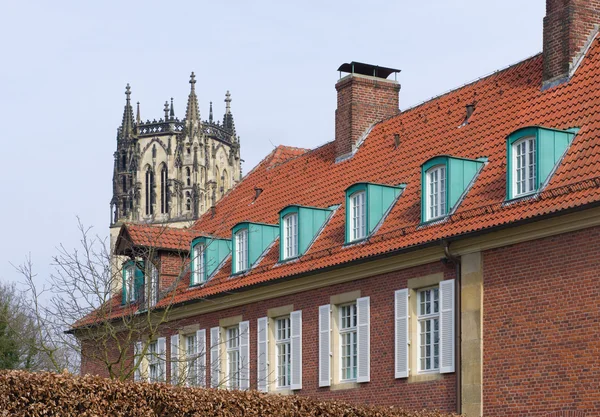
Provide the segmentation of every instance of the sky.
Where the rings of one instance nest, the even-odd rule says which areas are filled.
[[[125,85],[130,82],[133,102],[140,102],[142,120],[163,117],[163,103],[173,97],[177,117],[184,118],[190,74],[194,70],[202,120],[208,118],[209,101],[213,102],[215,118],[223,120],[225,91],[230,90],[237,133],[240,137],[244,174],[279,144],[312,149],[334,139],[337,69],[343,62],[358,61],[400,69],[400,109],[405,109],[541,52],[545,0],[462,0],[278,1],[274,0],[182,1],[5,1],[2,5],[0,85],[0,112],[3,119],[0,173],[2,234],[0,256],[0,282],[20,280],[11,263],[18,264],[30,253],[41,283],[52,272],[51,261],[61,243],[67,248],[79,248],[78,218],[102,238],[108,235],[116,130],[122,119]]]

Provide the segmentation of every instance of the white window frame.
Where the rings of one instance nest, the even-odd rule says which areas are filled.
[[[147,350],[148,372],[148,382],[160,382],[160,359],[158,349],[158,341],[154,340],[148,344]]]
[[[205,282],[204,276],[205,256],[205,244],[197,243],[193,248],[193,257],[192,261],[194,264],[192,279],[192,285],[199,284]]]
[[[426,183],[426,205],[425,209],[426,219],[428,221],[440,218],[446,216],[448,213],[447,200],[447,169],[445,164],[435,165],[426,171],[425,179]]]
[[[537,192],[536,181],[537,162],[536,153],[536,147],[535,136],[527,136],[516,141],[512,145],[512,194],[513,198],[525,196]]]
[[[154,265],[155,264],[148,259],[148,264],[147,271],[149,279],[147,284],[148,286],[147,292],[148,296],[147,305],[151,308],[155,306],[158,300],[159,284],[159,277],[158,268]]]
[[[240,389],[241,382],[240,373],[241,366],[240,361],[240,338],[239,325],[225,328],[226,342],[226,361],[227,383],[227,387],[230,389]]]
[[[349,197],[350,203],[350,241],[354,241],[364,239],[367,234],[367,222],[366,199],[366,191],[362,190],[354,193]]]
[[[277,389],[289,389],[291,385],[291,324],[290,315],[274,319],[275,323],[275,347],[276,367],[275,372]]]
[[[185,381],[187,386],[194,386],[198,385],[198,341],[196,333],[193,333],[185,335],[185,364],[186,376]]]
[[[339,378],[340,382],[353,382],[357,380],[358,370],[358,328],[357,323],[358,319],[356,302],[344,304],[338,306],[339,318]],[[345,358],[350,358],[350,372],[354,375],[350,378],[346,378],[346,375],[344,371],[348,369],[345,365]],[[344,348],[346,345],[346,338],[349,338],[351,351],[349,355],[345,355]],[[345,322],[346,319],[344,314],[347,308],[350,314],[347,318],[348,323]]]
[[[128,303],[136,302],[138,298],[137,289],[135,283],[136,262],[131,262],[124,268],[126,291],[127,304]]]
[[[284,249],[283,251],[284,259],[288,259],[293,258],[298,256],[298,213],[290,213],[283,218],[283,241]]]
[[[440,310],[440,293],[439,286],[434,286],[417,290],[417,337],[418,341],[417,346],[417,363],[418,373],[440,373],[441,352],[440,335],[441,331]],[[422,362],[423,360],[423,349],[427,347],[423,345],[423,337],[430,333],[430,355],[431,361],[429,367],[424,367]],[[430,309],[429,313],[422,311],[422,307],[427,305],[429,304]],[[427,293],[431,294],[429,300],[423,298]],[[435,310],[436,304],[435,296],[437,293],[437,311]],[[423,328],[430,324],[429,331]],[[437,332],[437,343],[435,343],[435,333]],[[437,344],[437,354],[434,352]],[[437,357],[437,367],[434,365]],[[437,322],[437,330],[435,328]]]
[[[236,273],[245,271],[249,268],[248,261],[248,229],[244,228],[236,232],[235,237],[236,262],[235,269]]]

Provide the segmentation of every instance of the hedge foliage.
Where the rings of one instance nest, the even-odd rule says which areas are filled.
[[[210,389],[175,387],[164,384],[121,382],[93,376],[78,377],[69,374],[31,373],[20,371],[0,371],[0,416],[99,416],[103,417],[122,416],[263,416],[302,417],[307,416],[356,417],[447,417],[451,415],[432,411],[410,412],[394,408],[358,406],[336,401],[322,401],[305,397],[272,395],[251,391],[233,391]]]

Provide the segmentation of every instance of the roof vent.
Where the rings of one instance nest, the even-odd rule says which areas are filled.
[[[395,148],[398,148],[400,144],[400,135],[397,133],[395,133],[394,136],[394,140]]]
[[[255,195],[253,202],[256,201],[263,191],[263,189],[258,187],[254,187]]]
[[[463,127],[467,125],[469,121],[475,110],[475,103],[470,104],[466,105],[466,114],[465,118],[463,122],[458,128]]]

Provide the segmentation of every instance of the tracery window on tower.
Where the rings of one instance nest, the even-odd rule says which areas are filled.
[[[191,196],[189,191],[186,191],[186,209],[187,211],[191,211]]]
[[[121,169],[124,170],[126,169],[126,158],[127,160],[125,152],[122,156],[121,163]]]
[[[122,180],[122,190],[123,192],[127,192],[127,184],[126,177],[127,176],[123,175]]]
[[[165,164],[163,164],[161,170],[161,213],[165,215],[168,211],[168,172],[167,168]]]
[[[187,167],[185,168],[186,176],[186,184],[187,186],[191,186],[191,171],[189,167]]]
[[[200,201],[200,213],[203,213],[205,209],[205,198],[204,193],[200,193],[199,197]]]
[[[154,214],[153,209],[153,205],[155,202],[154,191],[153,193],[154,187],[154,174],[151,167],[147,167],[145,177],[145,192],[146,200],[145,198],[146,205],[145,209],[146,215],[150,216]]]
[[[230,187],[229,186],[229,176],[226,170],[223,170],[222,178],[223,184],[223,192],[227,192]]]

